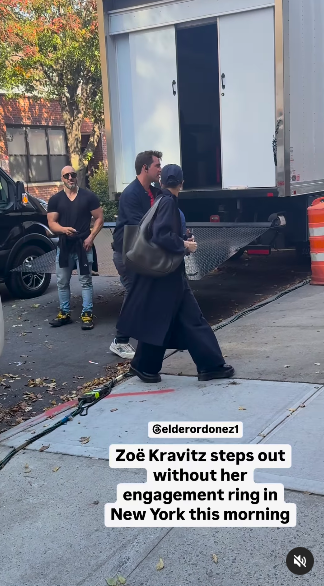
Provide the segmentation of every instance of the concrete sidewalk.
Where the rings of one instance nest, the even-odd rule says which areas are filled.
[[[102,586],[118,572],[127,578],[128,586],[192,586],[198,584],[229,586],[294,585],[298,579],[309,586],[322,586],[324,582],[323,524],[322,515],[324,488],[324,437],[322,429],[322,415],[324,404],[324,360],[322,356],[324,333],[323,289],[306,286],[220,330],[218,338],[229,362],[236,367],[236,380],[198,383],[188,353],[178,353],[165,361],[163,382],[148,389],[136,379],[130,379],[115,388],[111,396],[91,408],[87,417],[77,417],[18,454],[0,473],[2,535],[0,542],[2,561],[0,572],[2,586]],[[292,468],[256,470],[255,481],[284,483],[286,489],[285,500],[297,504],[297,526],[293,528],[271,528],[141,529],[131,528],[109,529],[104,527],[104,503],[115,501],[117,483],[146,482],[146,470],[115,469],[109,468],[108,453],[110,443],[207,443],[207,440],[148,440],[147,423],[154,420],[189,421],[243,421],[243,439],[218,440],[217,443],[292,444]],[[61,413],[50,419],[36,419],[0,435],[0,459],[11,449],[63,417]],[[303,577],[297,578],[286,568],[286,554],[296,546],[310,548],[315,560],[313,571]],[[160,572],[155,569],[161,556],[166,567]],[[90,438],[87,444],[80,443],[81,437]],[[219,557],[216,565],[212,559],[212,553]],[[50,446],[43,452],[38,452],[42,445]]]

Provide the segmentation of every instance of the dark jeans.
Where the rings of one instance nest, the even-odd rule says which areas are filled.
[[[129,292],[133,282],[134,274],[128,271],[124,264],[123,265],[122,253],[114,251],[113,256],[113,261],[120,277],[120,281],[123,286],[125,290],[124,298],[124,302]],[[116,333],[116,343],[129,343],[129,338],[117,330]]]
[[[212,372],[218,367],[222,366],[225,362],[217,340],[210,326],[202,315],[198,304],[189,289],[184,294],[183,300],[179,309],[176,320],[173,326],[175,328],[177,335],[184,343],[196,365],[198,373],[203,372]],[[161,369],[166,348],[141,342],[138,342],[136,352],[132,364],[138,371],[150,374],[157,374]]]

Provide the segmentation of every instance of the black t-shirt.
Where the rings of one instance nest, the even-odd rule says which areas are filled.
[[[99,208],[100,206],[100,202],[98,196],[94,193],[88,190],[80,188],[76,197],[72,202],[63,190],[55,194],[49,199],[47,212],[50,213],[55,212],[59,214],[58,222],[61,226],[74,228],[79,234],[83,234],[84,238],[87,238],[90,234],[91,212]]]

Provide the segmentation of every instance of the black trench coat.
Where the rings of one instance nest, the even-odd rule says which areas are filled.
[[[185,295],[191,295],[196,306],[196,302],[191,292],[185,273],[184,261],[176,271],[164,277],[156,278],[148,276],[136,275],[133,285],[125,300],[117,325],[117,329],[126,335],[144,343],[176,349],[187,349],[186,344],[179,334],[176,322],[177,313]],[[180,253],[185,251],[177,199],[169,190],[162,190],[162,200],[159,206],[157,215],[153,223],[153,232],[152,241],[171,253]]]

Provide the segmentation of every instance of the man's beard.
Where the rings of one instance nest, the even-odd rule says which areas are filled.
[[[64,186],[71,191],[76,191],[77,187],[77,186],[76,182],[75,184],[71,184],[71,185],[67,183],[64,182]]]

